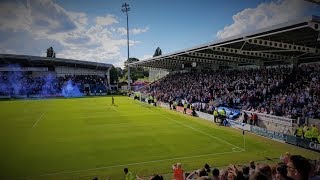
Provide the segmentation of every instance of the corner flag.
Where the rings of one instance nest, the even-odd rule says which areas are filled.
[[[244,136],[245,132],[244,129],[242,133]]]

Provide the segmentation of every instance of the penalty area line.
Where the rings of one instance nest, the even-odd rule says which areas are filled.
[[[77,173],[82,172],[95,170],[99,170],[112,168],[129,166],[136,165],[146,164],[151,163],[162,162],[174,160],[188,159],[193,158],[210,156],[227,154],[231,154],[245,151],[243,150],[239,150],[241,151],[232,151],[228,152],[214,153],[199,155],[190,156],[171,158],[163,159],[147,161],[132,163],[115,165],[92,168],[80,170],[64,171],[60,172],[43,174],[36,176],[30,176],[33,177],[39,177],[56,175],[63,174]],[[216,159],[220,159],[218,158],[213,158]]]

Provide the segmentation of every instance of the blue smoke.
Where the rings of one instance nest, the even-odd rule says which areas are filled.
[[[68,81],[62,89],[62,95],[65,97],[80,97],[84,95],[80,92],[80,91],[77,85],[75,84],[70,80],[68,80]]]
[[[12,70],[8,72],[0,72],[0,96],[4,95],[19,96],[24,95],[31,96],[29,95],[41,97],[57,96],[61,95],[65,97],[79,97],[83,96],[79,89],[77,84],[76,84],[70,80],[66,81],[63,86],[61,86],[58,79],[53,75],[49,73],[45,76],[35,77],[31,77],[33,76],[26,74],[28,73],[23,71],[19,65],[9,65],[6,67]]]
[[[17,65],[9,65],[8,68],[11,68],[15,70],[9,72],[7,77],[7,81],[9,85],[9,87],[7,88],[11,89],[12,92],[11,93],[15,95],[21,95],[25,93],[25,91],[26,87],[24,86],[23,79],[24,78],[22,72],[20,70],[21,68]]]
[[[41,89],[41,93],[39,93],[43,96],[47,96],[57,94],[58,91],[56,85],[57,82],[56,78],[53,77],[53,75],[49,74],[43,79],[44,83]]]

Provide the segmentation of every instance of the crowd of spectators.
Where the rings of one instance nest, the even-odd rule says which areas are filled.
[[[316,180],[320,179],[320,160],[313,160],[307,159],[299,155],[292,155],[287,152],[281,158],[279,163],[268,164],[264,163],[260,163],[256,164],[253,160],[247,165],[239,165],[239,166],[231,164],[227,168],[223,169],[213,168],[206,164],[201,168],[197,170],[190,172],[185,172],[183,168],[181,163],[177,163],[172,166],[173,173],[172,178],[174,180]],[[125,172],[126,180],[141,180],[145,179],[134,175],[125,168],[124,171]],[[156,174],[147,179],[156,180],[163,180],[163,176]]]
[[[166,102],[175,101],[179,103],[186,101],[190,104],[194,104],[199,111],[212,112],[215,101],[220,105],[247,110],[279,116],[283,116],[291,118],[303,117],[320,118],[320,64],[314,65],[304,65],[297,68],[287,67],[268,68],[262,69],[234,70],[225,70],[179,73],[171,74],[145,88],[144,92],[150,94],[160,101]]]
[[[85,91],[84,87],[85,83],[89,85],[92,92],[97,90],[101,91],[106,92],[106,78],[101,76],[95,75],[70,75],[55,77],[49,74],[48,75],[40,76],[33,77],[32,75],[26,73],[20,72],[9,72],[5,73],[0,73],[0,96],[17,95],[59,95],[65,85],[70,81],[73,86],[77,86],[82,93]]]

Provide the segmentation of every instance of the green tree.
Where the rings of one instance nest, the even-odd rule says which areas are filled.
[[[115,84],[118,83],[119,79],[119,72],[118,74],[117,67],[116,69],[113,65],[110,71],[110,82],[111,84]]]
[[[141,67],[130,67],[130,77],[133,82],[139,79],[140,78],[144,78],[146,74],[147,76],[148,74],[148,72],[145,72],[145,69]],[[129,58],[129,60],[125,62],[125,66],[123,72],[125,74],[125,78],[128,79],[128,75],[127,66],[128,62],[130,63],[137,62],[140,60],[136,58]]]
[[[156,47],[158,48],[156,49],[154,54],[153,57],[160,56],[162,55],[162,49],[161,51],[160,47]]]
[[[118,76],[119,78],[123,78],[124,74],[122,69],[120,67],[116,67],[117,73],[118,71]]]

